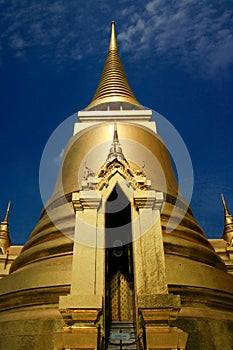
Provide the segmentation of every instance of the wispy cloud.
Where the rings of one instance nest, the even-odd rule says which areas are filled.
[[[140,61],[151,56],[180,65],[191,71],[195,71],[209,76],[213,76],[220,72],[226,71],[232,64],[233,58],[233,10],[229,0],[183,0],[177,1],[157,0],[144,1],[136,0],[132,1],[124,0],[115,3],[102,0],[97,3],[93,0],[69,0],[69,2],[60,0],[41,0],[37,1],[25,0],[18,1],[10,0],[0,0],[1,24],[0,45],[3,51],[10,48],[17,56],[26,55],[31,48],[36,49],[41,59],[53,61],[59,64],[66,61],[81,60],[88,56],[102,52],[103,33],[107,36],[106,19],[110,20],[115,19],[117,23],[118,38],[121,50],[130,53],[132,58]]]
[[[207,0],[203,1],[191,0],[182,0],[169,2],[165,0],[153,0],[146,3],[143,11],[139,13],[131,7],[131,11],[134,15],[129,17],[129,21],[118,37],[120,39],[122,50],[134,52],[139,59],[146,55],[148,51],[166,60],[170,60],[195,71],[197,67],[199,71],[209,76],[214,75],[220,71],[228,69],[233,61],[233,14],[232,7],[228,1],[221,1]]]
[[[96,40],[96,33],[102,29],[101,25],[97,26],[97,18],[93,18],[91,14],[94,10],[94,0],[89,1],[90,9],[84,1],[69,0],[69,2],[65,2],[61,0],[52,1],[46,0],[35,1],[27,0],[22,0],[19,2],[12,0],[2,0],[0,3],[1,21],[0,30],[1,30],[0,43],[4,50],[11,49],[17,56],[26,54],[31,49],[36,49],[39,57],[45,60],[53,61],[59,64],[68,60],[79,60],[93,52],[97,45]],[[97,27],[93,32],[93,26]],[[87,16],[88,11],[91,16]]]

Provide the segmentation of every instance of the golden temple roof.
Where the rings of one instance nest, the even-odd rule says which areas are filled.
[[[127,103],[133,105],[135,109],[143,109],[143,106],[139,103],[135,97],[133,92],[130,87],[119,56],[115,28],[115,23],[113,20],[111,26],[112,26],[111,33],[109,48],[108,53],[102,74],[99,84],[91,103],[87,106],[85,110],[90,110],[97,109],[97,105],[98,106],[102,104],[117,103]]]
[[[229,212],[224,198],[223,194],[221,195],[224,208],[224,225],[223,238],[227,243],[228,246],[232,244],[233,236],[233,220],[232,216]]]

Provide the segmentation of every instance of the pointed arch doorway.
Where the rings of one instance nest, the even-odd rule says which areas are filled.
[[[106,201],[105,222],[105,241],[106,243],[105,256],[105,326],[107,343],[105,348],[108,349],[108,343],[114,343],[114,334],[121,332],[125,332],[132,342],[134,338],[135,328],[135,302],[134,289],[133,266],[132,233],[132,227],[131,204],[119,185],[117,183]]]

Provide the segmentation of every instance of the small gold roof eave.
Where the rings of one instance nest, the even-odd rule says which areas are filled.
[[[112,26],[109,47],[108,54],[105,63],[101,78],[97,89],[93,98],[91,102],[84,110],[89,110],[94,108],[101,104],[112,103],[112,102],[127,103],[131,104],[141,109],[145,108],[139,103],[135,97],[133,92],[130,87],[118,52],[118,48],[115,29],[115,23],[116,22],[112,21],[111,26]]]

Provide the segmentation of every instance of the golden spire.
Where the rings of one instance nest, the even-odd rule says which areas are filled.
[[[233,219],[227,208],[225,200],[223,194],[221,194],[224,210],[224,225],[223,238],[227,243],[228,247],[229,246],[232,244],[233,236]]]
[[[11,246],[11,242],[9,232],[9,225],[8,220],[9,216],[10,206],[11,202],[9,201],[4,219],[1,223],[0,226],[0,249],[2,249],[4,253],[6,253],[8,248]]]
[[[108,54],[106,60],[100,81],[99,85],[93,98],[90,104],[86,108],[86,110],[95,109],[99,105],[104,103],[108,105],[113,102],[118,102],[118,108],[113,109],[120,109],[120,104],[125,102],[131,104],[136,108],[142,109],[143,107],[137,100],[134,95],[128,83],[126,75],[124,71],[118,51],[115,29],[115,23],[116,22],[112,21],[112,27]],[[107,109],[105,105],[105,109]]]
[[[3,221],[3,222],[7,222],[8,224],[9,213],[11,204],[11,200],[10,202],[9,200],[6,212],[5,217]]]

